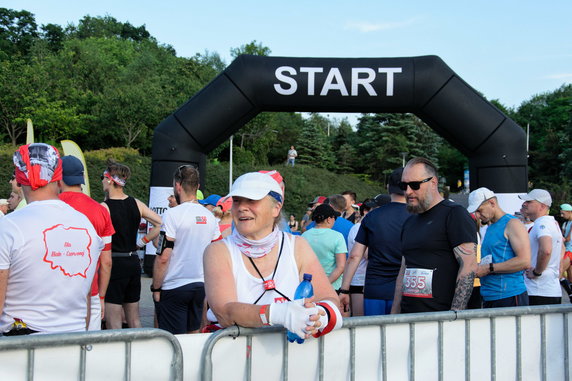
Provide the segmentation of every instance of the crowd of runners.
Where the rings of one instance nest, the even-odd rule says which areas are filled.
[[[160,216],[124,191],[132,173],[127,165],[109,160],[100,177],[106,199],[95,201],[83,193],[84,169],[80,160],[72,156],[61,157],[56,148],[40,142],[19,147],[14,156],[14,172],[10,197],[0,201],[0,332],[4,336],[94,330],[126,327],[140,327],[139,303],[142,292],[152,293],[157,327],[175,333],[211,332],[234,324],[249,327],[280,325],[303,338],[323,335],[341,326],[342,317],[562,303],[562,291],[570,295],[572,249],[571,245],[572,205],[559,205],[562,227],[550,213],[552,198],[548,190],[536,189],[519,196],[523,208],[513,215],[504,211],[494,189],[480,188],[470,192],[467,208],[442,196],[436,165],[424,158],[415,158],[391,173],[386,190],[358,201],[355,193],[348,189],[332,195],[315,195],[301,221],[282,212],[288,186],[277,170],[244,173],[235,180],[228,195],[212,195],[198,200],[200,172],[192,164],[179,167],[173,174],[173,190],[168,209]],[[156,250],[150,290],[141,290],[140,248],[153,244]],[[294,292],[305,274],[312,274],[314,296],[296,301]],[[142,218],[150,225],[145,234],[138,234]],[[294,166],[295,150],[292,146],[288,164]]]

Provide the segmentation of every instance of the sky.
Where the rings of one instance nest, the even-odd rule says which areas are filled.
[[[409,57],[436,54],[463,79],[490,100],[496,99],[508,107],[516,107],[536,94],[555,90],[563,84],[572,83],[572,0],[551,0],[544,2],[525,0],[483,0],[479,1],[447,0],[430,2],[425,0],[393,1],[377,0],[353,1],[321,0],[257,1],[251,0],[231,1],[129,0],[70,1],[66,0],[3,0],[0,6],[18,10],[24,9],[34,14],[38,25],[52,23],[61,25],[76,24],[84,16],[111,16],[122,22],[129,22],[135,26],[145,25],[148,31],[161,43],[174,46],[178,56],[189,57],[207,52],[218,53],[228,65],[232,61],[230,50],[255,40],[270,49],[272,56],[357,58],[364,57]]]

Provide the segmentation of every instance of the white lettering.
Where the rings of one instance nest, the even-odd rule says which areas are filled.
[[[323,72],[323,68],[319,67],[300,67],[300,72],[303,73],[308,73],[308,90],[307,95],[311,96],[315,95],[315,74],[317,73],[321,73]]]
[[[358,86],[362,85],[370,96],[378,96],[374,89],[371,83],[375,80],[376,74],[374,70],[370,68],[352,68],[351,87],[351,96],[358,96]],[[358,75],[363,74],[367,74],[367,77],[363,78]]]
[[[394,74],[396,73],[400,73],[402,72],[402,68],[378,68],[378,72],[381,73],[386,73],[387,75],[387,82],[386,95],[389,96],[393,96],[394,88]]]
[[[320,91],[320,96],[326,96],[330,90],[339,90],[342,96],[347,96],[349,95],[341,74],[338,68],[331,68],[328,74],[321,92]]]
[[[289,88],[284,88],[279,84],[274,84],[274,89],[275,87],[276,92],[282,95],[291,95],[295,93],[297,89],[297,83],[295,79],[288,76],[284,74],[285,72],[291,75],[295,75],[297,74],[295,69],[291,67],[287,66],[281,66],[276,69],[275,74],[276,78],[280,81],[284,83],[291,85]]]
[[[377,73],[385,74],[386,76],[386,83],[385,96],[394,96],[395,78],[395,73],[402,73],[402,67],[381,67],[377,68],[377,72],[373,68],[361,67],[351,68],[350,84],[351,86],[351,96],[359,96],[360,85],[366,91],[369,96],[377,96],[380,89],[373,86],[380,81],[376,81]],[[298,73],[294,67],[286,66],[280,66],[275,71],[275,77],[280,83],[273,84],[274,88],[279,95],[291,95],[296,93],[298,89],[298,83],[295,77]],[[339,68],[334,67],[329,69],[320,92],[319,96],[327,96],[330,91],[339,91],[342,96],[349,96],[348,89]],[[312,96],[316,95],[316,88],[319,78],[316,77],[325,70],[323,67],[300,67],[298,72],[307,74],[307,95]]]

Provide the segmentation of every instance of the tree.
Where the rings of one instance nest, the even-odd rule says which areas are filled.
[[[3,52],[5,55],[4,59],[16,54],[22,56],[27,55],[34,41],[38,36],[37,25],[33,14],[24,10],[18,11],[5,8],[0,8],[0,52]]]
[[[570,171],[569,151],[572,146],[569,127],[572,119],[572,84],[561,86],[558,90],[537,95],[522,103],[515,115],[515,121],[524,127],[530,124],[529,149],[529,176],[536,186],[553,183]]]
[[[26,128],[25,117],[27,111],[35,104],[36,100],[46,95],[48,84],[46,73],[41,66],[30,64],[26,61],[18,59],[10,61],[0,61],[0,123],[12,144],[16,145],[19,137],[23,134]]]
[[[304,164],[326,169],[332,170],[336,168],[334,153],[326,135],[323,130],[323,126],[325,122],[324,118],[317,114],[313,114],[309,119],[304,122],[304,125],[298,140],[296,147],[298,153],[297,162]]]
[[[42,38],[47,42],[49,49],[53,52],[57,52],[62,49],[64,40],[66,39],[66,35],[64,30],[61,26],[54,24],[49,23],[41,26],[42,32]]]
[[[230,48],[231,57],[236,58],[240,55],[244,54],[253,55],[263,56],[267,56],[271,54],[271,49],[262,45],[262,43],[258,43],[255,39],[254,41],[236,48]]]

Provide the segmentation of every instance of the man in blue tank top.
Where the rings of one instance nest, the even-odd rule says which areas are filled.
[[[504,212],[500,207],[496,195],[490,190],[483,187],[470,193],[468,211],[475,214],[478,219],[484,224],[489,224],[487,231],[482,242],[481,253],[481,261],[478,267],[477,274],[481,282],[481,294],[484,308],[520,306],[528,305],[529,301],[523,274],[526,269],[530,267],[531,251],[527,232],[521,221],[517,218]]]

